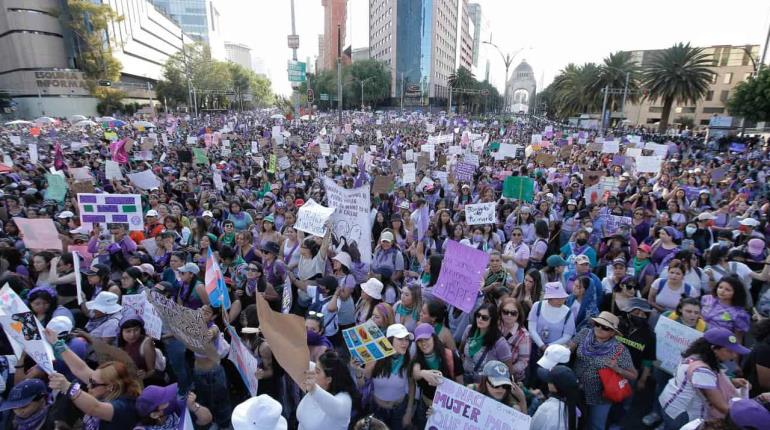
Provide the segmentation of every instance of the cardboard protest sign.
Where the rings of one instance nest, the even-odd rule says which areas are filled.
[[[123,307],[123,316],[128,315],[128,312],[132,312],[136,315],[140,316],[144,321],[144,326],[145,330],[149,336],[160,341],[162,332],[162,320],[148,300],[146,294],[134,294],[132,295],[123,295],[121,298],[121,303]]]
[[[21,355],[22,350],[35,361],[42,370],[49,374],[54,371],[53,366],[54,354],[51,346],[45,338],[42,325],[35,315],[30,310],[24,302],[13,290],[6,284],[0,291],[0,324],[12,345],[17,358]]]
[[[77,197],[81,223],[123,223],[129,225],[129,230],[136,231],[142,231],[144,227],[143,217],[140,194],[78,194]]]
[[[416,179],[416,167],[414,163],[407,163],[402,165],[402,180],[403,184],[415,183]]]
[[[27,218],[13,217],[14,222],[22,233],[24,245],[31,250],[57,250],[62,251],[63,245],[59,237],[59,234],[54,224],[52,219],[48,218],[29,219]]]
[[[425,430],[453,429],[476,430],[488,429],[493,430],[529,430],[531,417],[512,408],[488,396],[444,378],[437,388],[433,399],[432,408],[433,412],[428,419]]]
[[[417,169],[423,171],[427,170],[429,168],[430,164],[430,157],[429,155],[424,153],[420,153],[417,158]]]
[[[538,153],[535,159],[536,163],[545,167],[550,167],[554,164],[556,160],[556,156],[553,155],[548,153],[543,152],[539,152],[541,153]]]
[[[589,187],[599,183],[601,179],[606,173],[603,171],[599,170],[597,171],[583,171],[583,182],[586,187]]]
[[[690,344],[701,337],[703,333],[699,331],[665,317],[660,317],[655,327],[656,343],[656,358],[660,363],[660,368],[670,374],[674,373],[682,358],[681,354]]]
[[[137,187],[146,190],[150,190],[154,188],[160,188],[161,182],[159,178],[150,170],[145,170],[140,172],[127,174],[129,181]]]
[[[496,223],[496,203],[492,202],[490,203],[482,203],[465,205],[465,217],[467,225],[488,224],[492,224]]]
[[[45,199],[50,200],[55,200],[59,202],[63,202],[66,196],[68,188],[66,180],[64,176],[57,174],[46,174],[47,187],[45,191]]]
[[[518,176],[509,176],[505,178],[503,186],[503,197],[522,200],[526,202],[532,202],[534,198],[534,179],[530,177]]]
[[[214,360],[218,360],[218,355],[213,343],[210,339],[208,329],[201,310],[195,310],[179,305],[174,300],[169,299],[154,291],[147,293],[147,298],[164,324],[178,340],[185,344],[186,347],[199,354],[207,356]]]
[[[345,242],[349,246],[355,246],[359,251],[363,262],[370,263],[372,258],[371,247],[371,220],[369,216],[371,205],[370,185],[366,184],[360,187],[352,189],[346,189],[339,186],[329,178],[325,178],[324,183],[329,207],[336,209],[331,217],[333,229],[333,234],[337,243]]]
[[[655,155],[651,156],[642,156],[636,157],[636,171],[639,173],[658,173],[660,170],[662,162],[662,158],[658,156]]]
[[[260,293],[255,295],[260,328],[266,339],[276,360],[299,386],[305,382],[305,371],[309,369],[309,350],[307,346],[307,334],[304,319],[298,315],[278,313],[272,310]]]
[[[454,175],[457,180],[465,182],[471,182],[476,171],[476,167],[472,164],[464,162],[458,162],[455,166]]]
[[[256,372],[259,367],[259,361],[253,355],[249,349],[245,346],[233,327],[228,325],[227,330],[231,337],[230,344],[230,350],[228,358],[235,366],[251,396],[257,396],[258,386],[258,380],[256,376]]]
[[[394,182],[394,175],[380,175],[375,177],[372,187],[372,194],[377,195],[385,193],[389,193],[393,186]]]
[[[326,223],[336,209],[324,207],[310,198],[303,206],[298,209],[297,218],[294,227],[298,230],[317,236],[324,236],[326,229]]]
[[[466,312],[471,312],[476,302],[482,277],[489,261],[489,255],[483,251],[449,240],[446,246],[446,250],[438,279],[433,292],[435,296],[456,307]]]
[[[362,324],[349,329],[343,330],[343,337],[353,359],[362,364],[364,364],[384,358],[396,353],[391,344],[382,332],[371,319]]]

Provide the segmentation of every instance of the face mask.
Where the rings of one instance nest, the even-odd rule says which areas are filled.
[[[580,239],[576,239],[576,243],[580,246],[584,246],[587,242],[587,239],[583,238],[578,238]]]
[[[633,326],[642,326],[647,323],[647,318],[633,315],[628,315],[629,319],[629,320]]]
[[[593,228],[591,227],[586,227],[585,230],[589,233],[591,233],[593,230]]]
[[[690,236],[691,236],[696,232],[697,228],[692,226],[687,226],[685,230],[687,235]]]
[[[482,235],[473,235],[473,238],[474,242],[481,242],[482,240]]]

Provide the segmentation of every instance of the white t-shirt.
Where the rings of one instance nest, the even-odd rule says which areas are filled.
[[[663,282],[663,278],[659,278],[654,281],[651,286],[651,289],[656,291],[655,301],[659,306],[663,306],[667,310],[675,310],[687,288],[684,284],[676,290],[672,290],[666,280],[664,288],[659,288]],[[700,291],[698,287],[690,285],[688,297],[699,297]]]
[[[689,421],[705,417],[708,403],[701,389],[717,389],[717,374],[707,367],[698,367],[692,373],[692,378],[688,377],[687,370],[689,366],[687,362],[683,362],[677,367],[675,375],[669,381],[660,395],[659,400],[664,412],[671,418],[675,419],[684,412],[687,412]]]
[[[348,393],[341,392],[333,396],[328,392],[317,386],[314,391],[305,395],[300,402],[297,408],[296,414],[299,425],[299,430],[347,430],[350,421],[352,410],[352,400]]]
[[[531,420],[530,429],[547,430],[567,430],[569,418],[564,403],[556,398],[551,397],[539,406]]]

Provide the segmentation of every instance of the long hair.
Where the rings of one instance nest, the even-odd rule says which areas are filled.
[[[516,404],[518,400],[525,400],[523,399],[518,399],[513,395],[512,390],[510,386],[506,386],[505,393],[503,397],[500,402],[510,407],[512,407]],[[478,392],[488,397],[492,398],[488,388],[490,383],[488,377],[483,374],[478,384]]]
[[[432,352],[439,364],[439,368],[438,368],[445,377],[450,377],[454,376],[454,369],[449,368],[449,364],[445,357],[445,350],[446,348],[434,332],[432,336],[434,347]],[[409,367],[410,373],[415,363],[419,364],[421,369],[425,370],[430,368],[427,363],[426,357],[418,345],[415,349],[415,355]]]
[[[440,273],[443,260],[443,254],[433,254],[429,257],[430,269],[430,282],[428,283],[428,287],[431,287],[435,285],[438,279]]]
[[[447,315],[447,310],[443,303],[438,300],[427,300],[422,304],[426,307],[428,315],[435,320],[436,323],[446,324]]]
[[[744,309],[747,307],[747,294],[745,289],[743,283],[738,276],[734,274],[730,274],[721,278],[717,283],[716,287],[712,290],[712,295],[716,298],[719,284],[724,282],[730,285],[733,290],[733,296],[731,300],[731,305]]]
[[[483,336],[482,345],[488,349],[493,348],[498,339],[500,339],[501,335],[499,327],[499,318],[497,308],[497,306],[491,303],[484,303],[474,312],[469,333],[469,337],[473,337],[479,330],[476,317],[480,311],[485,310],[489,313],[490,318],[489,322],[489,326]]]
[[[122,349],[126,344],[126,342],[123,338],[123,330],[138,327],[140,327],[141,335],[140,340],[139,338],[138,343],[142,343],[146,337],[146,333],[144,325],[140,320],[132,319],[124,323],[119,329],[119,333],[117,339],[117,343],[118,347]]]
[[[43,322],[45,323],[49,322],[52,318],[55,311],[57,307],[57,298],[45,289],[34,289],[27,297],[28,304],[37,299],[42,299],[46,301],[49,305]]]
[[[392,372],[392,362],[395,355],[391,355],[380,360],[376,361],[372,373],[372,378],[380,378],[378,377],[387,378]],[[403,376],[409,368],[409,364],[411,360],[410,352],[410,348],[407,348],[401,365],[397,370],[399,376]],[[392,337],[388,338],[392,345],[394,338]]]
[[[114,390],[104,400],[109,401],[114,400],[120,397],[125,396],[136,398],[141,394],[143,388],[140,380],[129,373],[125,364],[117,361],[110,361],[99,365],[97,369],[102,370],[105,379],[104,383],[116,386]]]
[[[351,398],[353,402],[353,409],[356,410],[359,403],[359,394],[347,366],[347,362],[341,358],[337,352],[333,350],[328,350],[319,357],[317,364],[322,367],[326,376],[331,378],[331,382],[327,390],[330,394],[335,395],[341,392],[347,393]]]
[[[682,353],[682,357],[687,357],[696,355],[715,372],[719,369],[719,361],[713,349],[716,346],[707,341],[705,338],[701,337],[690,344],[686,350]]]

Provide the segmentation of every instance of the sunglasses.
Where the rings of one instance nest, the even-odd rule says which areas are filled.
[[[476,317],[476,319],[479,319],[483,321],[488,321],[491,319],[490,315],[484,314],[477,314]]]
[[[517,316],[519,315],[518,311],[514,310],[503,310],[500,312],[504,315],[513,316]]]
[[[611,332],[615,330],[611,328],[600,324],[595,324],[595,327],[600,329],[601,330],[609,332]]]
[[[90,388],[105,387],[110,385],[111,384],[99,383],[96,382],[92,379],[94,378],[89,378],[88,385]]]
[[[513,233],[512,236],[522,236],[522,234],[520,233]]]
[[[256,267],[248,267],[246,270],[250,272],[259,272],[259,269]]]
[[[309,312],[308,313],[309,317],[314,318],[319,318],[319,319],[323,318],[324,314],[320,312],[311,311]]]

